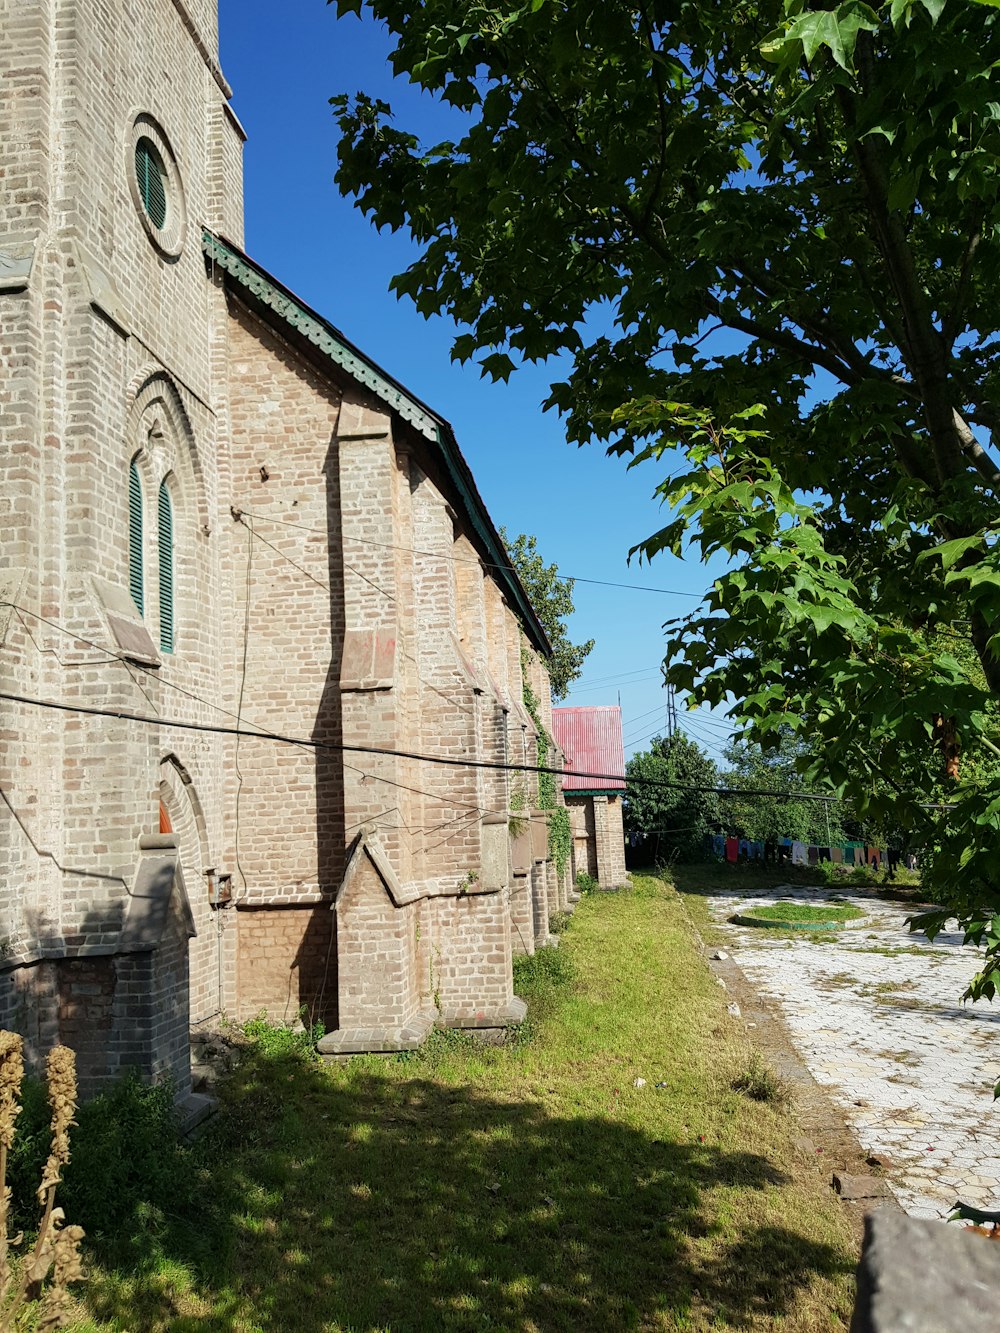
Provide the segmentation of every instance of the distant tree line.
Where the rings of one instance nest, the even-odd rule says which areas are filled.
[[[672,737],[656,736],[648,750],[635,754],[626,765],[627,787],[623,805],[626,832],[659,834],[658,856],[680,860],[699,859],[705,852],[707,836],[717,833],[735,834],[759,842],[787,837],[824,845],[859,835],[864,830],[856,812],[840,800],[829,802],[787,797],[784,792],[810,792],[831,795],[807,775],[812,757],[806,744],[787,732],[769,751],[744,739],[733,739],[724,751],[724,764],[718,765],[693,739],[679,729]],[[723,795],[711,788],[746,791],[748,795]],[[673,787],[646,785],[651,781],[679,784]],[[775,792],[773,797],[750,793]]]

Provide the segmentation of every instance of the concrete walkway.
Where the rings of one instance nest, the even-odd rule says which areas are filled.
[[[906,929],[906,907],[829,888],[784,887],[751,894],[718,894],[707,899],[713,915],[729,936],[727,947],[752,985],[783,1017],[804,1063],[845,1115],[864,1150],[883,1160],[886,1178],[904,1210],[917,1217],[945,1218],[956,1200],[1000,1210],[1000,1103],[992,1101],[992,1088],[1000,1073],[1000,1009],[985,1003],[964,1006],[959,998],[979,964],[980,951],[962,945],[960,934],[942,934],[934,944]],[[807,937],[772,936],[770,931],[727,924],[727,918],[748,907],[782,900],[830,902],[849,901],[865,911],[868,922],[819,941]]]

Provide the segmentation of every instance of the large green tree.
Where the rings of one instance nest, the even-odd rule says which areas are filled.
[[[552,656],[546,661],[553,699],[560,700],[566,697],[569,687],[581,674],[583,663],[595,645],[593,638],[581,644],[572,644],[565,623],[575,610],[572,594],[575,581],[571,578],[561,578],[556,564],[546,565],[537,548],[537,538],[523,533],[512,539],[502,527],[500,535],[552,647]]]
[[[750,737],[766,742],[784,727],[810,733],[814,776],[924,842],[931,881],[989,952],[970,993],[992,995],[1000,982],[999,782],[983,778],[982,750],[998,753],[1000,552],[994,436],[999,420],[1000,11],[975,0],[702,3],[697,0],[527,0],[371,1],[370,7],[395,36],[394,68],[456,109],[455,136],[431,145],[394,123],[388,105],[363,96],[336,99],[341,128],[339,183],[379,225],[408,229],[422,253],[394,285],[427,314],[445,312],[459,323],[453,354],[503,378],[522,360],[560,355],[568,368],[548,400],[565,415],[570,440],[602,442],[634,460],[662,459],[677,476],[659,488],[673,516],[642,550],[729,554],[737,567],[715,583],[701,612],[672,628],[669,679],[703,702],[733,701]]]
[[[706,835],[716,832],[720,826],[719,800],[710,789],[718,783],[716,766],[709,756],[683,732],[678,731],[669,737],[655,737],[648,750],[634,754],[626,764],[627,785],[624,801],[624,823],[627,831],[660,834],[656,855],[665,858],[691,859],[703,855]]]
[[[840,802],[761,796],[760,792],[804,792],[810,787],[800,774],[811,758],[805,739],[787,731],[766,749],[746,739],[734,739],[725,750],[726,767],[719,777],[720,785],[731,790],[749,792],[746,796],[733,795],[720,798],[721,814],[726,831],[755,840],[769,841],[787,837],[821,845],[842,841],[846,835],[847,813]],[[827,794],[820,789],[816,794],[822,796]]]

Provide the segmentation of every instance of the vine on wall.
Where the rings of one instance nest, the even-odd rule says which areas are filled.
[[[538,773],[538,809],[550,811],[548,822],[548,855],[554,862],[558,873],[562,875],[569,861],[572,844],[572,834],[568,813],[565,808],[557,804],[556,774],[551,773]],[[524,705],[536,729],[537,765],[541,768],[549,765],[556,752],[556,747],[552,737],[546,730],[541,719],[540,701],[528,681],[528,661],[526,652],[522,647],[522,672]]]
[[[572,844],[572,833],[568,812],[565,807],[560,806],[553,809],[549,817],[548,836],[549,857],[554,861],[557,872],[561,876],[569,862]]]
[[[529,682],[527,672],[526,652],[522,647],[522,669],[524,706],[534,724],[537,734],[536,746],[537,752],[537,766],[542,767],[547,766],[550,758],[555,752],[554,742],[542,723],[541,716],[540,703]],[[555,775],[548,773],[538,773],[538,808],[544,810],[554,809],[556,805]]]

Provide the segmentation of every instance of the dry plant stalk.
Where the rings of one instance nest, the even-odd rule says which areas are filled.
[[[10,1238],[8,1226],[11,1198],[11,1191],[6,1182],[7,1156],[13,1145],[17,1117],[20,1113],[20,1092],[24,1074],[23,1057],[23,1042],[19,1035],[0,1030],[0,1312],[3,1311],[10,1284],[9,1248],[11,1243],[18,1244],[21,1237]]]
[[[70,1320],[69,1284],[83,1278],[79,1249],[84,1233],[80,1226],[65,1226],[62,1209],[55,1206],[55,1191],[70,1156],[69,1132],[78,1100],[74,1054],[68,1047],[56,1046],[50,1051],[47,1061],[48,1096],[51,1110],[51,1147],[37,1194],[43,1211],[33,1252],[23,1257],[19,1280],[15,1283],[9,1261],[10,1246],[20,1244],[22,1236],[10,1237],[8,1226],[11,1194],[6,1182],[7,1155],[13,1144],[16,1121],[21,1109],[20,1096],[24,1072],[22,1039],[17,1035],[0,1030],[0,1333],[10,1333],[27,1302],[38,1298],[44,1281],[52,1270],[53,1280],[42,1299],[37,1328],[42,1331],[64,1327]]]

